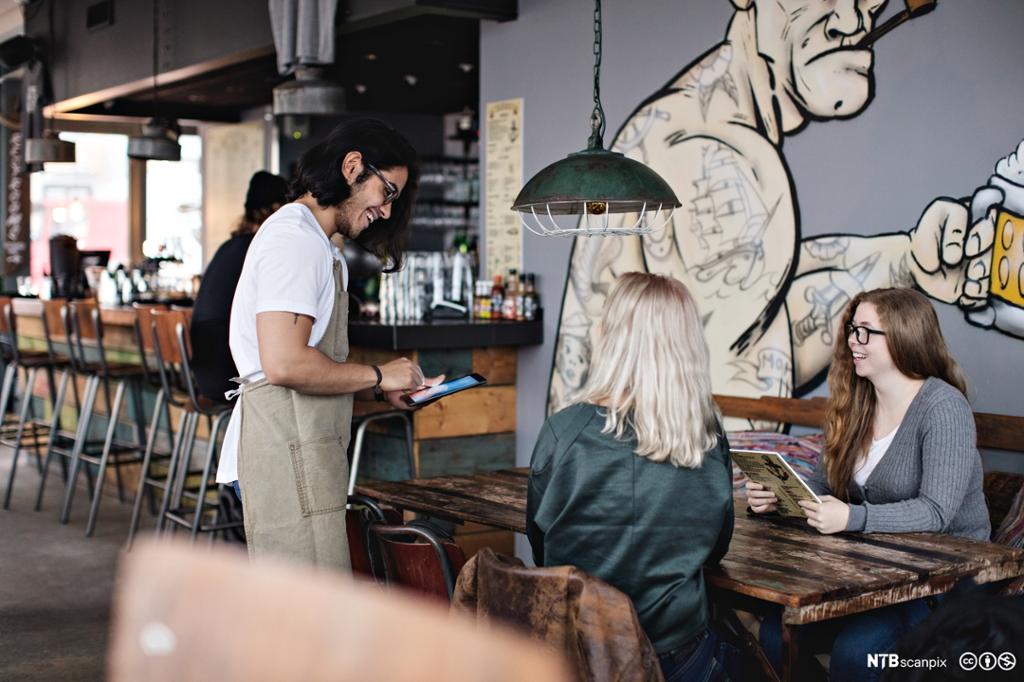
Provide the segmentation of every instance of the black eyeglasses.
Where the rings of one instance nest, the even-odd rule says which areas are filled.
[[[391,203],[398,198],[400,191],[398,187],[384,176],[374,165],[364,161],[365,167],[380,179],[385,188],[385,195],[384,204],[386,205]]]
[[[862,325],[855,325],[851,323],[847,323],[845,326],[846,337],[849,338],[851,334],[855,334],[856,341],[861,344],[865,344],[869,343],[871,334],[875,334],[885,336],[885,332],[867,327]]]

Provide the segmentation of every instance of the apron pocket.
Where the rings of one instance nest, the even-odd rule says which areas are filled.
[[[347,477],[346,456],[342,436],[328,436],[300,443],[290,443],[289,447],[301,510],[304,517],[344,510],[347,503]]]

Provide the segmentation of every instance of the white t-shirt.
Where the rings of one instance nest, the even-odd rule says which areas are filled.
[[[348,271],[341,252],[329,240],[309,209],[301,204],[289,203],[270,216],[258,230],[248,250],[233,300],[229,328],[229,346],[240,377],[253,381],[263,378],[259,355],[256,327],[256,315],[263,312],[289,312],[312,316],[314,320],[308,344],[312,348],[319,344],[329,323],[335,300],[333,264],[337,259],[342,265],[343,286],[347,291]],[[217,482],[227,484],[237,480],[237,461],[240,432],[239,409],[237,399],[225,434],[216,478]]]
[[[887,451],[899,428],[898,425],[893,431],[877,440],[872,440],[867,457],[864,462],[854,473],[854,479],[858,485],[863,486]]]

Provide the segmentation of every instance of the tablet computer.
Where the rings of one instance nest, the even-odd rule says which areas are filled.
[[[778,500],[777,507],[779,513],[786,516],[805,517],[804,511],[797,503],[802,500],[821,501],[780,453],[771,451],[758,451],[734,449],[730,451],[733,460],[750,480],[757,482],[773,492]]]
[[[418,407],[460,391],[486,384],[486,378],[476,373],[449,380],[435,386],[429,387],[401,396],[403,402],[410,406]]]

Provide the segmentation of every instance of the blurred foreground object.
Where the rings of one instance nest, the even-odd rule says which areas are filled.
[[[148,542],[122,558],[115,595],[108,678],[116,682],[145,680],[149,682],[216,679],[222,682],[248,680],[350,680],[504,682],[570,680],[561,662],[541,647],[514,635],[478,629],[470,620],[449,613],[444,609],[406,596],[385,593],[374,586],[337,576],[270,562],[251,565],[244,554],[231,550],[207,551],[176,544]]]

